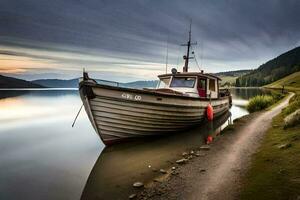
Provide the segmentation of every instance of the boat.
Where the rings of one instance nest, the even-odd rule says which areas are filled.
[[[184,57],[185,63],[182,72],[178,72],[174,67],[170,73],[162,74],[158,76],[159,82],[156,88],[148,89],[150,88],[138,89],[122,87],[121,83],[103,80],[97,81],[89,77],[88,73],[84,71],[83,76],[79,82],[79,92],[86,112],[93,127],[105,145],[111,145],[129,139],[148,136],[172,134],[207,122],[208,114],[208,110],[216,117],[228,111],[231,105],[231,96],[229,91],[220,90],[219,86],[221,79],[214,75],[202,71],[198,72],[188,72],[189,59],[194,59],[190,57],[191,37],[191,28],[190,26],[189,39],[185,46],[187,46],[187,52]]]

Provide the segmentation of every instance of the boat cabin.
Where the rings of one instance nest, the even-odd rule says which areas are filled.
[[[199,97],[205,99],[215,99],[219,98],[219,82],[221,79],[213,75],[209,74],[204,74],[203,72],[199,73],[195,72],[181,72],[183,73],[175,72],[177,73],[159,75],[158,77],[160,80],[158,84],[156,89],[158,90],[165,91],[169,90],[173,91],[177,93],[181,93],[184,95],[195,97]]]

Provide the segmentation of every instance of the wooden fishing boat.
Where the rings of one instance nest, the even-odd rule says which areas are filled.
[[[228,111],[231,105],[231,96],[229,92],[222,92],[219,87],[220,78],[203,72],[188,72],[188,64],[190,59],[189,54],[191,43],[191,29],[189,35],[189,40],[187,44],[187,53],[184,57],[185,61],[183,72],[179,72],[175,69],[172,69],[172,73],[159,75],[159,83],[156,89],[137,89],[121,87],[119,83],[108,81],[100,83],[93,79],[89,78],[88,74],[84,72],[83,77],[80,81],[79,86],[80,95],[87,114],[95,130],[105,144],[109,145],[122,140],[139,137],[168,134],[192,127],[201,123],[206,119],[208,107],[212,107],[214,116],[218,116]]]

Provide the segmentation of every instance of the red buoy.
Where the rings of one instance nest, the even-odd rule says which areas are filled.
[[[212,143],[213,139],[213,137],[212,136],[208,136],[206,140],[206,144],[208,144]]]
[[[207,112],[206,115],[207,113],[207,118],[209,121],[213,120],[213,107],[209,104],[208,104],[207,108]]]

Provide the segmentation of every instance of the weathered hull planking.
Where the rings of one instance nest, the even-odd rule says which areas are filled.
[[[105,144],[109,145],[122,140],[139,137],[168,134],[189,128],[192,126],[198,125],[206,118],[206,109],[209,103],[213,106],[214,116],[220,115],[229,110],[230,106],[230,98],[229,96],[211,100],[172,94],[161,93],[150,91],[116,87],[98,84],[85,81],[80,82],[80,95],[89,118],[95,130]]]

